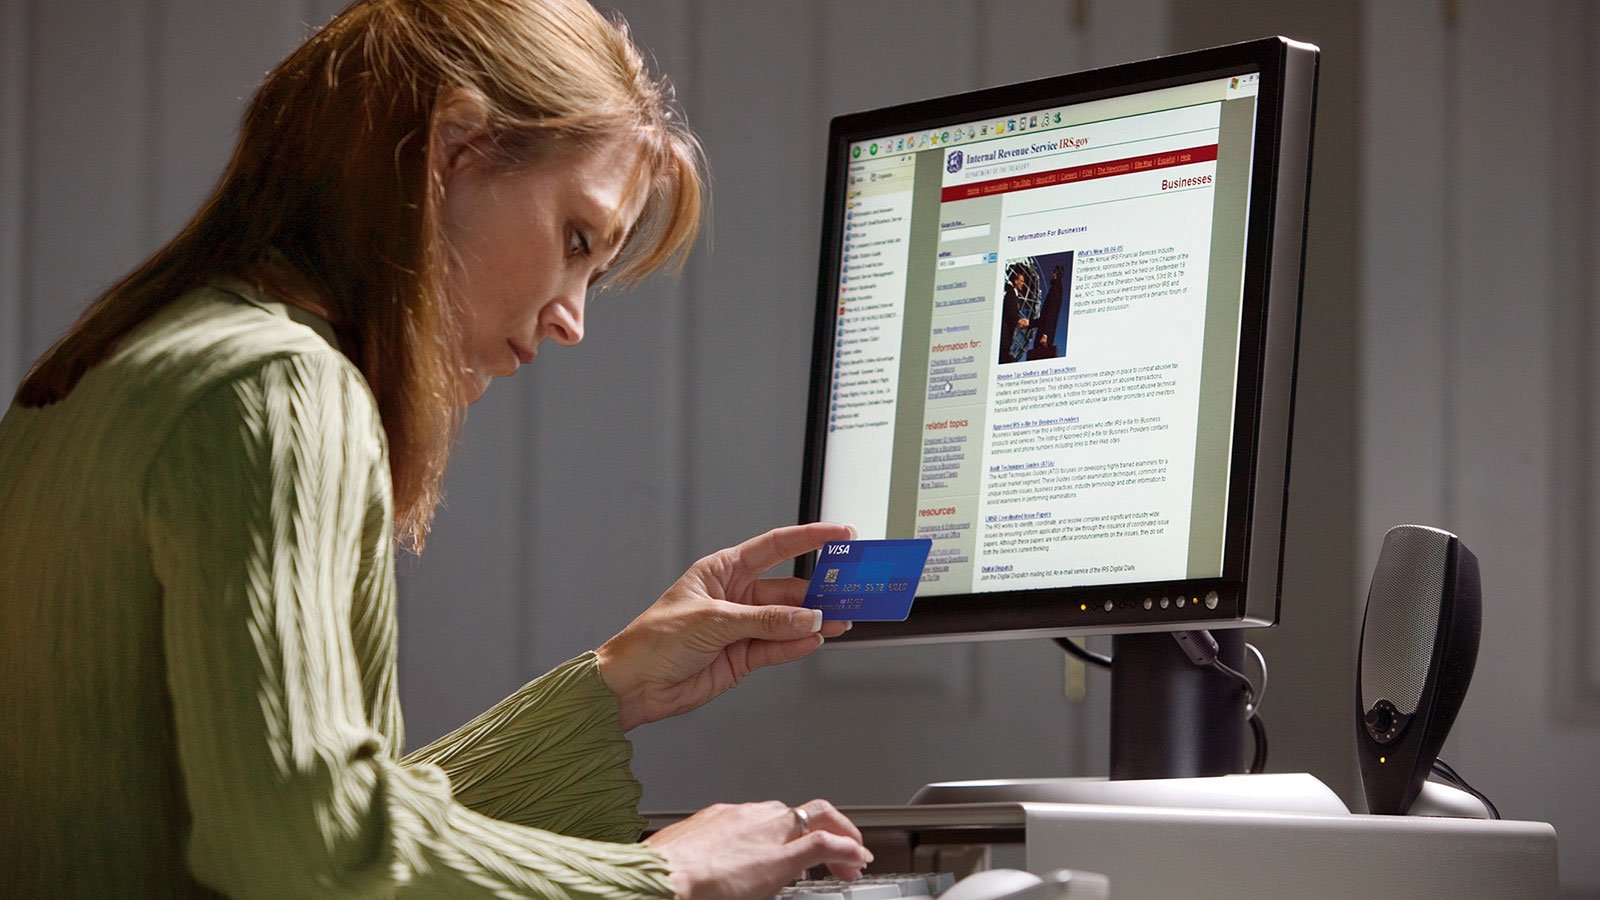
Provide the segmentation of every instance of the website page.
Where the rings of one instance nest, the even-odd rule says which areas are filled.
[[[919,594],[929,595],[1206,577],[1221,575],[1255,105],[1255,76],[1234,77],[865,142],[849,148],[835,348],[823,474],[822,519],[855,523],[862,537],[927,537],[934,542]]]

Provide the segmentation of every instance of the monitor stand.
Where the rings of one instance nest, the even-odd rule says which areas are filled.
[[[1350,811],[1332,790],[1309,773],[1245,775],[1246,714],[1244,693],[1236,681],[1212,668],[1197,666],[1168,632],[1117,635],[1113,641],[1110,778],[1023,779],[952,782],[925,785],[910,803],[1044,802],[1341,814]],[[1244,633],[1236,629],[1212,633],[1219,643],[1218,659],[1235,670],[1244,671]]]
[[[1118,634],[1113,639],[1110,739],[1110,776],[1112,780],[1159,779],[1225,775],[1246,772],[1245,737],[1247,726],[1246,696],[1239,683],[1216,669],[1196,665],[1169,632]],[[1244,670],[1245,642],[1241,629],[1214,631],[1220,662],[1240,672]]]

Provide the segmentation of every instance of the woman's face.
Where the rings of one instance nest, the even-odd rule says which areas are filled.
[[[480,398],[492,378],[510,375],[534,357],[541,342],[549,338],[562,345],[576,345],[583,336],[586,292],[611,262],[639,214],[644,197],[627,198],[627,188],[638,158],[635,146],[615,141],[599,148],[564,155],[510,172],[470,158],[451,169],[445,180],[444,226],[452,257],[448,288],[461,309],[467,402]]]

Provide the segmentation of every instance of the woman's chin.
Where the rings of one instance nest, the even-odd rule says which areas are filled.
[[[462,393],[466,400],[467,405],[473,404],[484,396],[493,377],[484,374],[479,370],[472,370],[468,372]]]

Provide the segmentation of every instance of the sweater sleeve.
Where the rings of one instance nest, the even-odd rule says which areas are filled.
[[[620,730],[616,697],[599,677],[596,654],[589,652],[562,665],[530,683],[466,725],[408,756],[406,762],[435,764],[448,774],[458,802],[490,817],[567,834],[608,841],[638,841],[646,821],[636,812],[642,792],[630,769],[632,746]]]
[[[427,896],[662,897],[673,893],[665,862],[646,845],[605,843],[496,820],[457,802],[444,770],[424,762],[404,763],[364,712],[360,666],[350,632],[368,496],[380,446],[371,399],[347,363],[330,351],[277,358],[207,389],[180,419],[145,476],[145,518],[154,574],[161,585],[163,642],[179,763],[190,819],[186,858],[196,878],[233,896],[387,896],[409,888]]]

